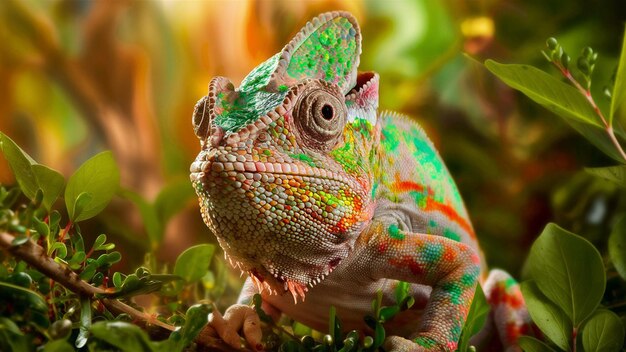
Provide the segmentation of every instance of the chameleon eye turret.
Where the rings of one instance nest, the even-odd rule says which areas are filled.
[[[295,105],[293,115],[297,126],[298,132],[303,140],[308,146],[322,150],[327,151],[334,147],[341,136],[347,119],[347,109],[345,105],[344,97],[336,86],[327,83],[323,81],[312,81],[304,86],[303,90],[299,95]]]

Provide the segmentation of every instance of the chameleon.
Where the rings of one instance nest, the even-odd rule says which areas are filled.
[[[387,335],[383,346],[386,351],[455,351],[477,284],[481,283],[492,309],[488,324],[492,332],[480,332],[477,338],[498,334],[502,349],[517,350],[516,340],[526,329],[528,317],[518,283],[503,270],[488,271],[461,195],[433,143],[415,120],[397,113],[378,110],[379,74],[358,69],[361,51],[361,31],[354,17],[346,12],[329,12],[312,19],[281,51],[258,66],[245,77],[237,89],[225,76],[212,78],[207,93],[195,106],[192,121],[202,148],[190,168],[190,178],[198,196],[203,220],[217,239],[231,265],[248,275],[237,303],[223,313],[213,311],[208,324],[212,332],[234,348],[241,348],[244,341],[253,349],[263,350],[259,316],[251,306],[253,295],[262,294],[264,310],[275,317],[284,314],[317,330],[326,329],[330,306],[334,306],[346,330],[368,331],[363,319],[370,312],[372,300],[380,290],[383,304],[393,304],[395,288],[406,281],[415,304],[385,324]]]

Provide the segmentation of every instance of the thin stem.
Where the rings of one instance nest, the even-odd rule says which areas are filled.
[[[626,162],[626,153],[623,149],[616,137],[613,129],[604,116],[602,112],[597,105],[589,89],[586,89],[580,85],[576,79],[572,75],[570,71],[558,62],[552,61],[553,65],[572,83],[587,100],[594,110],[602,122],[607,133],[611,141],[621,156],[624,162]]]
[[[578,329],[576,328],[574,328],[572,332],[572,352],[576,352],[577,348],[576,345],[577,341]]]

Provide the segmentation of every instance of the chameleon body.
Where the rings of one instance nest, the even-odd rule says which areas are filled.
[[[384,304],[393,304],[395,288],[401,280],[408,283],[416,304],[398,315],[387,326],[386,350],[455,350],[478,282],[483,282],[489,301],[501,311],[494,319],[504,345],[512,344],[523,328],[525,313],[518,286],[502,271],[487,273],[472,226],[454,181],[424,131],[410,119],[391,112],[378,112],[378,74],[371,72],[357,73],[362,38],[356,21],[349,13],[335,12],[320,15],[307,24],[283,50],[250,72],[237,90],[226,78],[216,77],[210,82],[208,95],[197,103],[192,123],[203,147],[191,167],[191,179],[199,197],[203,219],[216,236],[231,264],[249,275],[238,302],[222,316],[216,311],[210,322],[216,333],[233,346],[240,346],[239,330],[252,347],[261,349],[258,317],[248,305],[256,292],[262,293],[265,311],[285,314],[316,329],[325,330],[330,306],[335,306],[346,329],[367,329],[362,317],[371,312],[371,301],[381,289]]]

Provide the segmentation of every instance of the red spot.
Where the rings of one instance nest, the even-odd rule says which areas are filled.
[[[414,258],[408,255],[406,255],[399,258],[393,258],[389,260],[390,264],[396,267],[402,268],[406,268],[408,267],[411,272],[416,276],[421,276],[425,271],[420,264],[416,262]]]
[[[514,310],[520,309],[524,307],[524,300],[520,290],[516,288],[508,291],[507,290],[504,283],[498,283],[491,292],[488,300],[490,304],[495,305],[501,305],[503,304]]]
[[[384,253],[388,248],[388,242],[384,241],[384,242],[379,243],[378,248],[378,252],[380,253]]]

